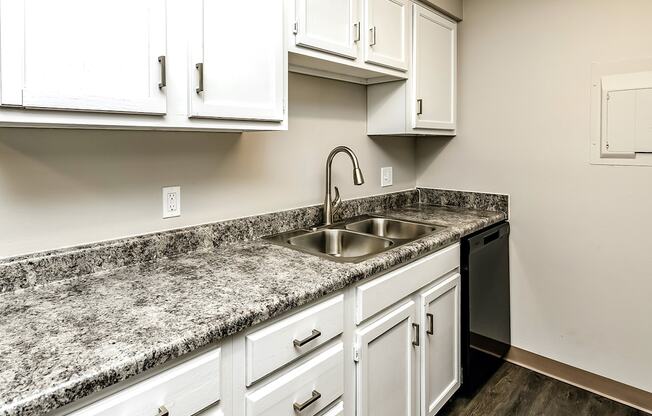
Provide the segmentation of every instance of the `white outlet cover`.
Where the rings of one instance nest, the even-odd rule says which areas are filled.
[[[385,187],[394,185],[393,184],[393,171],[392,167],[385,167],[381,168],[381,187]]]
[[[174,186],[172,187],[163,187],[162,192],[162,198],[163,218],[167,218],[178,217],[181,215],[181,201],[180,186]]]

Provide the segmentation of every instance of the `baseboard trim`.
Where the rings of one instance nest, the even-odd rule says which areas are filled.
[[[608,378],[559,362],[516,347],[512,346],[507,354],[506,361],[529,369],[564,382],[624,404],[645,412],[652,414],[652,393],[630,386]]]

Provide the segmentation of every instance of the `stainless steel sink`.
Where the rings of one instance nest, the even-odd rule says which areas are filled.
[[[345,229],[392,239],[410,240],[416,239],[435,231],[440,227],[418,223],[386,218],[369,218],[363,220],[351,223],[345,225]]]
[[[299,229],[267,237],[265,238],[277,244],[340,262],[356,262],[365,260],[392,248],[408,243],[422,237],[443,231],[446,227],[378,216],[364,215],[335,224],[311,229]]]
[[[293,246],[300,248],[308,252],[323,254],[343,259],[350,259],[365,256],[383,251],[394,244],[391,240],[370,235],[341,229],[323,229],[320,230],[289,238],[288,243]]]

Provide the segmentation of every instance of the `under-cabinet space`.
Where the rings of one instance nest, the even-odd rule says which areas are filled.
[[[0,52],[0,102],[2,106],[37,109],[124,113],[166,114],[166,0],[129,1],[123,0],[83,2],[72,0],[49,1],[45,0],[2,0],[0,18],[1,37]]]
[[[412,34],[411,69],[410,78],[406,81],[400,81],[368,86],[367,132],[370,135],[455,135],[457,113],[457,23],[427,8],[414,4],[412,8]]]

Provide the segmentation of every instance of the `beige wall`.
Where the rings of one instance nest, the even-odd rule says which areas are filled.
[[[417,185],[510,193],[513,230],[511,256],[513,342],[516,346],[652,392],[652,204],[652,168],[593,166],[589,165],[590,91],[591,61],[614,61],[652,56],[652,0],[611,1],[607,0],[464,0],[464,21],[460,27],[460,133],[455,139],[419,139],[417,143]]]
[[[357,152],[367,181],[363,186],[353,187],[350,161],[342,154],[334,162],[334,181],[345,199],[407,189],[415,187],[414,140],[409,138],[370,139],[366,135],[366,89],[362,86],[291,74],[289,89],[289,132],[226,134],[160,132],[18,129],[0,128],[0,257],[138,234],[319,203],[323,202],[325,158],[335,145],[346,144]],[[161,186],[179,184],[182,188],[182,217],[162,220]],[[394,166],[394,187],[380,188],[380,170],[381,166]]]

